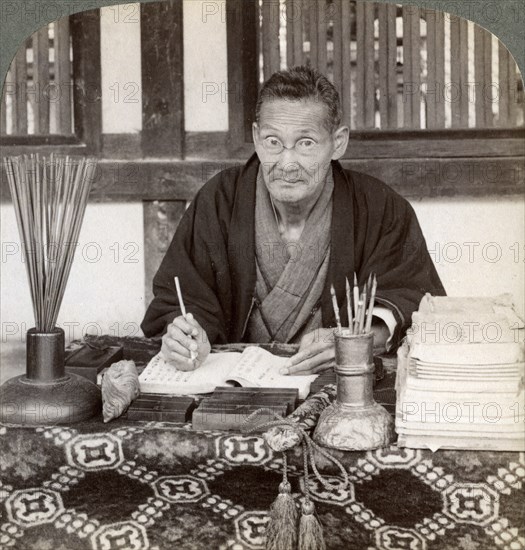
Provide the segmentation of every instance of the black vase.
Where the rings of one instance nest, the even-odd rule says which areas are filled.
[[[64,333],[62,329],[56,327],[50,332],[40,332],[33,328],[27,332],[26,347],[26,374],[10,379],[0,387],[0,422],[7,423],[29,425],[43,425],[68,424],[87,419],[101,412],[101,397],[99,388],[88,380],[77,375],[65,373],[64,354],[65,344]]]

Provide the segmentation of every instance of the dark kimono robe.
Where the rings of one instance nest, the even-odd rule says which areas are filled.
[[[192,313],[206,332],[211,343],[241,342],[245,336],[247,323],[253,307],[256,277],[255,256],[255,209],[256,179],[260,160],[254,154],[246,165],[222,171],[204,185],[185,213],[153,282],[154,299],[147,309],[141,328],[147,337],[163,334],[168,324],[181,313],[175,289],[174,276],[179,277],[187,310]],[[343,169],[339,162],[332,161],[334,183],[331,234],[331,249],[329,269],[321,299],[322,321],[324,327],[335,327],[335,321],[330,293],[330,283],[334,284],[340,306],[345,301],[345,277],[352,281],[355,270],[360,286],[365,283],[370,273],[375,272],[378,280],[376,304],[391,309],[397,322],[392,341],[395,350],[411,323],[411,316],[424,294],[441,295],[445,292],[430,256],[416,216],[410,204],[381,181],[367,175]],[[344,306],[341,311],[343,325],[347,324],[346,311]]]

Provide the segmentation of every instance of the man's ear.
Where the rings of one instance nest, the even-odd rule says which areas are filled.
[[[252,136],[254,144],[257,144],[258,140],[258,127],[256,122],[253,122],[252,125]]]
[[[343,156],[346,151],[348,145],[349,137],[349,130],[348,126],[340,126],[335,132],[333,136],[335,148],[334,152],[332,155],[332,160],[337,160]]]

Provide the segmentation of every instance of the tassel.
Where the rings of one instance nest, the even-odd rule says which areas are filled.
[[[295,550],[297,538],[297,534],[296,530],[298,513],[291,492],[291,485],[287,480],[283,480],[279,486],[279,493],[270,508],[270,521],[266,529],[266,550]]]
[[[314,504],[309,499],[302,503],[302,513],[299,528],[299,539],[298,550],[325,550],[326,546],[324,540],[322,527],[316,516]]]
[[[344,490],[348,484],[348,474],[342,464],[334,457],[324,449],[311,440],[305,429],[296,422],[281,417],[268,408],[261,408],[251,413],[245,421],[247,425],[257,414],[264,413],[273,416],[276,420],[263,423],[253,427],[243,428],[244,433],[276,427],[281,427],[298,435],[303,446],[304,478],[304,490],[305,496],[302,506],[302,513],[299,525],[299,535],[296,531],[297,513],[291,493],[291,488],[287,478],[287,458],[285,449],[292,448],[296,443],[290,447],[284,446],[279,438],[265,438],[272,451],[283,451],[283,480],[279,487],[279,494],[270,509],[270,519],[266,531],[266,550],[294,550],[298,539],[297,550],[326,550],[322,527],[315,513],[315,508],[309,496],[308,471],[308,463],[310,459],[313,472],[316,478],[326,490]],[[338,466],[343,478],[342,483],[332,484],[321,476],[315,463],[314,450]],[[274,447],[275,442],[279,443]]]

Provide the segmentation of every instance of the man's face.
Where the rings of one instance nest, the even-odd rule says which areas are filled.
[[[324,102],[311,100],[291,100],[277,99],[264,102],[261,108],[259,124],[254,123],[253,130],[255,149],[260,160],[264,181],[271,196],[276,200],[284,203],[297,204],[319,195],[324,185],[331,160],[342,156],[348,139],[346,127],[332,133],[327,129],[328,109]]]

